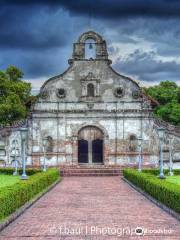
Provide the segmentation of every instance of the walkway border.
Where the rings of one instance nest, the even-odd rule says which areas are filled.
[[[37,201],[42,197],[56,186],[62,179],[61,177],[60,179],[59,179],[55,182],[49,186],[41,192],[39,193],[33,198],[26,203],[21,207],[18,209],[4,220],[3,222],[0,222],[0,232],[5,228],[11,223],[15,220],[21,215]]]
[[[145,192],[141,189],[132,183],[128,180],[126,178],[122,177],[122,181],[123,180],[128,184],[134,189],[140,193],[153,203],[159,207],[167,213],[174,217],[175,218],[179,221],[180,221],[180,214],[179,214],[173,210],[162,203],[158,201],[154,198],[149,195],[149,194]]]

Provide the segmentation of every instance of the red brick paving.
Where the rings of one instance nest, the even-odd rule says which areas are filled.
[[[175,219],[152,203],[139,193],[133,189],[119,177],[66,177],[56,187],[39,200],[29,209],[5,229],[0,233],[0,239],[5,240],[28,240],[44,240],[48,239],[55,240],[59,239],[76,240],[92,240],[96,239],[99,240],[108,239],[113,240],[122,238],[125,239],[152,239],[156,240],[167,239],[180,239],[180,223]],[[142,227],[154,233],[149,233],[144,236],[139,237],[134,234],[132,236],[127,233],[129,229],[134,229],[137,227]],[[76,231],[76,234],[65,234],[65,226],[67,230]],[[127,234],[121,235],[123,227]],[[166,233],[160,233],[157,231],[162,231],[165,229]],[[107,234],[108,227],[111,235]],[[104,230],[104,236],[100,231]],[[96,227],[97,233],[94,232]]]

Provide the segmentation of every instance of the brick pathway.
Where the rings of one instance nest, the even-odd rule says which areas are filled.
[[[126,231],[122,239],[152,239],[156,240],[167,239],[180,239],[180,223],[148,200],[143,196],[130,187],[118,177],[66,177],[52,190],[38,201],[21,216],[0,233],[0,239],[5,240],[21,240],[28,239],[32,240],[61,239],[73,240],[80,239],[84,240],[97,239],[97,240],[106,239],[114,240],[122,237],[122,230]],[[143,227],[149,231],[148,235],[141,237],[133,234],[132,236],[128,235],[129,231],[137,227]],[[68,236],[67,231],[71,231]],[[110,235],[107,234],[108,230]]]

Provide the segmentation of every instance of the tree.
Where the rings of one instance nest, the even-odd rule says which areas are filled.
[[[29,102],[30,95],[31,91],[31,84],[26,82],[22,80],[23,75],[22,71],[17,68],[13,66],[9,66],[6,70],[7,71],[0,71],[0,124],[2,125],[11,124],[15,121],[25,118],[27,116],[29,109],[27,106],[27,102]]]
[[[162,82],[158,85],[152,87],[146,88],[144,88],[145,92],[152,97],[158,101],[160,105],[159,106],[155,108],[154,112],[156,115],[158,117],[164,120],[165,121],[172,123],[172,124],[180,126],[180,88],[176,83],[169,81],[165,81],[163,82]]]
[[[21,81],[23,76],[24,75],[22,71],[14,66],[9,66],[6,71],[7,77],[8,75],[9,80],[14,81]]]

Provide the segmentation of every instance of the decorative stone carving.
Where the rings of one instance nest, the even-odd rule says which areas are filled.
[[[45,90],[44,91],[40,93],[40,97],[43,99],[49,98],[48,97],[48,92],[49,91]]]
[[[96,98],[100,96],[99,87],[100,89],[99,84],[100,86],[100,80],[96,78],[92,72],[89,72],[87,76],[86,76],[81,79],[81,87],[82,91],[81,95],[81,99],[88,100],[94,100],[92,99]],[[91,88],[91,89],[88,88],[92,87]],[[93,90],[93,94],[92,92]]]
[[[124,96],[124,91],[122,87],[119,87],[115,89],[114,94],[116,97],[120,98]]]
[[[60,88],[56,90],[56,93],[57,97],[61,98],[65,98],[66,94],[66,93],[65,89],[61,88]]]
[[[132,96],[134,99],[138,99],[140,96],[140,91],[139,90],[135,90],[132,92]]]
[[[94,105],[93,103],[87,103],[87,105],[89,109],[93,109]]]
[[[91,72],[89,72],[87,76],[85,76],[84,80],[88,81],[97,80],[93,73]]]

